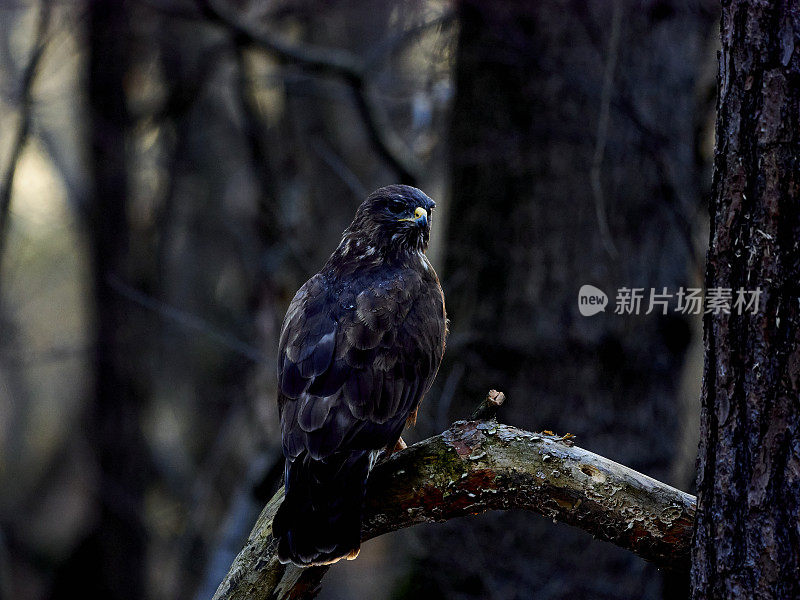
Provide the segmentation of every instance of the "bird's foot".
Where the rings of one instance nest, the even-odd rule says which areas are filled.
[[[407,445],[401,436],[397,441],[393,448],[386,455],[390,455],[396,452],[403,450],[407,448]]]

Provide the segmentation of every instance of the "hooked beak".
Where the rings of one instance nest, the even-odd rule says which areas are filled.
[[[410,218],[398,219],[401,221],[411,221],[415,223],[420,226],[426,226],[428,222],[428,214],[426,210],[421,207],[417,207],[414,212],[414,216]]]

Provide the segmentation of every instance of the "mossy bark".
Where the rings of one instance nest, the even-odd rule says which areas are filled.
[[[370,477],[362,536],[363,540],[418,523],[435,522],[492,510],[513,509],[529,510],[582,528],[598,538],[615,543],[663,567],[687,571],[695,506],[694,497],[607,459],[572,445],[568,440],[543,434],[533,433],[491,421],[459,421],[446,431],[395,454],[377,465]],[[283,497],[282,490],[267,504],[244,547],[214,596],[216,600],[313,598],[328,567],[299,568],[280,564],[276,556],[277,543],[271,532],[272,519]]]

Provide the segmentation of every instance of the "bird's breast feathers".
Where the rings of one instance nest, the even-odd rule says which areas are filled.
[[[318,273],[302,287],[291,304],[282,328],[278,368],[284,447],[288,457],[307,451],[318,457],[346,448],[377,449],[395,441],[408,417],[414,411],[435,377],[444,350],[445,316],[442,291],[431,267],[428,273],[420,267],[354,273],[350,282],[332,279]]]

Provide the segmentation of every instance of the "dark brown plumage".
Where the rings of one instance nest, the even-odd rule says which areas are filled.
[[[378,189],[361,204],[335,251],[321,270],[301,287],[288,308],[280,336],[278,378],[283,451],[286,458],[285,499],[274,518],[273,533],[279,541],[279,560],[303,566],[329,563],[344,558],[355,558],[359,551],[361,519],[368,472],[381,452],[393,450],[407,421],[413,422],[420,402],[433,382],[444,352],[446,329],[444,299],[438,279],[425,254],[430,232],[430,213],[436,204],[417,188],[395,185]]]

